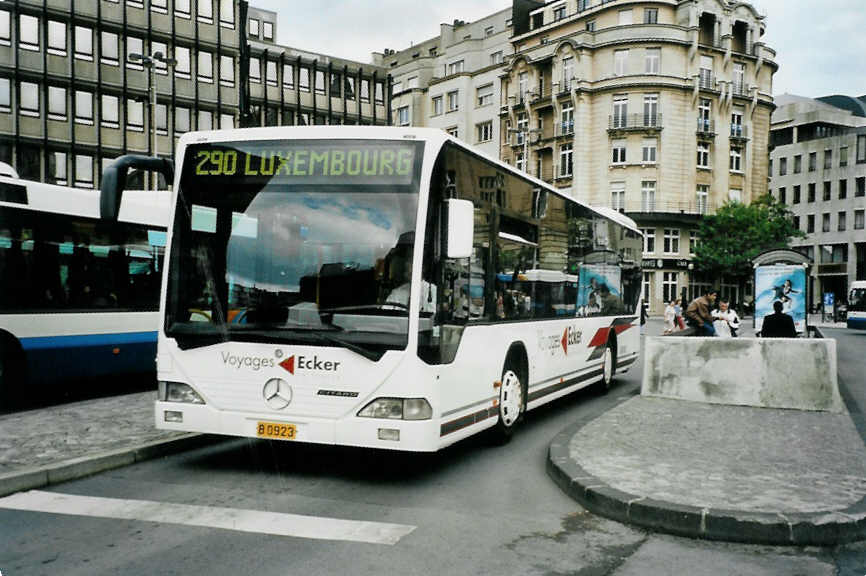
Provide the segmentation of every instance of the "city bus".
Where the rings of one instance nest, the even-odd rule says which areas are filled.
[[[847,311],[847,327],[851,329],[861,329],[866,330],[866,281],[852,281],[848,298]]]
[[[0,410],[36,384],[79,381],[103,376],[155,372],[160,278],[168,220],[170,192],[127,192],[117,220],[109,222],[100,219],[99,192],[0,176]]]
[[[608,387],[617,372],[626,371],[638,359],[642,237],[632,221],[619,213],[594,209],[440,131],[420,128],[320,126],[257,128],[184,134],[179,140],[158,341],[156,426],[161,429],[409,451],[435,451],[484,430],[506,441],[528,411],[589,385]],[[113,218],[122,178],[104,177],[103,218]],[[132,159],[122,169],[140,166]]]

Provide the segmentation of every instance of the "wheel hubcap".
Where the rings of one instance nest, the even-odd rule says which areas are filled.
[[[500,413],[503,424],[508,427],[512,426],[516,421],[520,414],[522,406],[522,387],[519,378],[513,371],[509,370],[503,376],[500,394]]]

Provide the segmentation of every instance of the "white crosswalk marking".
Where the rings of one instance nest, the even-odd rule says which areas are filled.
[[[136,500],[74,495],[34,490],[15,494],[0,499],[0,508],[102,518],[123,519],[204,527],[301,538],[346,541],[393,545],[417,527],[408,525],[348,520],[262,511]]]

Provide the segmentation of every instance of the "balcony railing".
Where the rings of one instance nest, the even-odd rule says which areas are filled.
[[[748,126],[737,124],[730,124],[730,137],[733,139],[741,139],[745,140],[749,138],[748,133]]]
[[[707,214],[715,210],[716,206],[707,201],[699,201],[695,200],[685,202],[681,201],[665,200],[636,199],[609,203],[610,207],[624,212],[639,213],[678,214],[698,215]]]
[[[737,96],[750,97],[750,91],[748,85],[743,82],[734,82],[732,86],[732,91],[733,95]]]
[[[707,70],[701,69],[698,80],[700,89],[711,90],[715,90],[715,80],[712,72]]]
[[[714,120],[710,119],[698,118],[696,131],[698,135],[705,136],[711,136],[715,135],[715,131]]]
[[[562,121],[556,123],[556,136],[561,136],[572,135],[574,132],[574,121],[573,120],[569,121]]]
[[[609,115],[609,131],[620,130],[662,130],[662,113],[653,114]]]
[[[575,81],[573,78],[569,77],[570,78],[561,78],[558,89],[558,94],[562,95],[563,94],[568,94],[571,90],[572,86]]]

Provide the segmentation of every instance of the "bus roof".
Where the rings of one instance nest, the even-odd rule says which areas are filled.
[[[606,207],[594,207],[581,201],[559,189],[475,148],[437,128],[373,126],[291,126],[244,128],[225,130],[187,132],[180,137],[178,146],[209,142],[218,142],[291,139],[311,139],[334,138],[364,140],[408,140],[425,141],[437,154],[445,143],[449,142],[488,161],[498,164],[502,169],[507,170],[558,196],[568,199],[640,235],[641,233],[635,222],[623,214]]]
[[[75,188],[0,176],[0,206],[19,207],[39,211],[93,218],[99,218],[100,190]],[[128,190],[123,192],[119,221],[163,227],[167,227],[169,218],[171,191]]]

